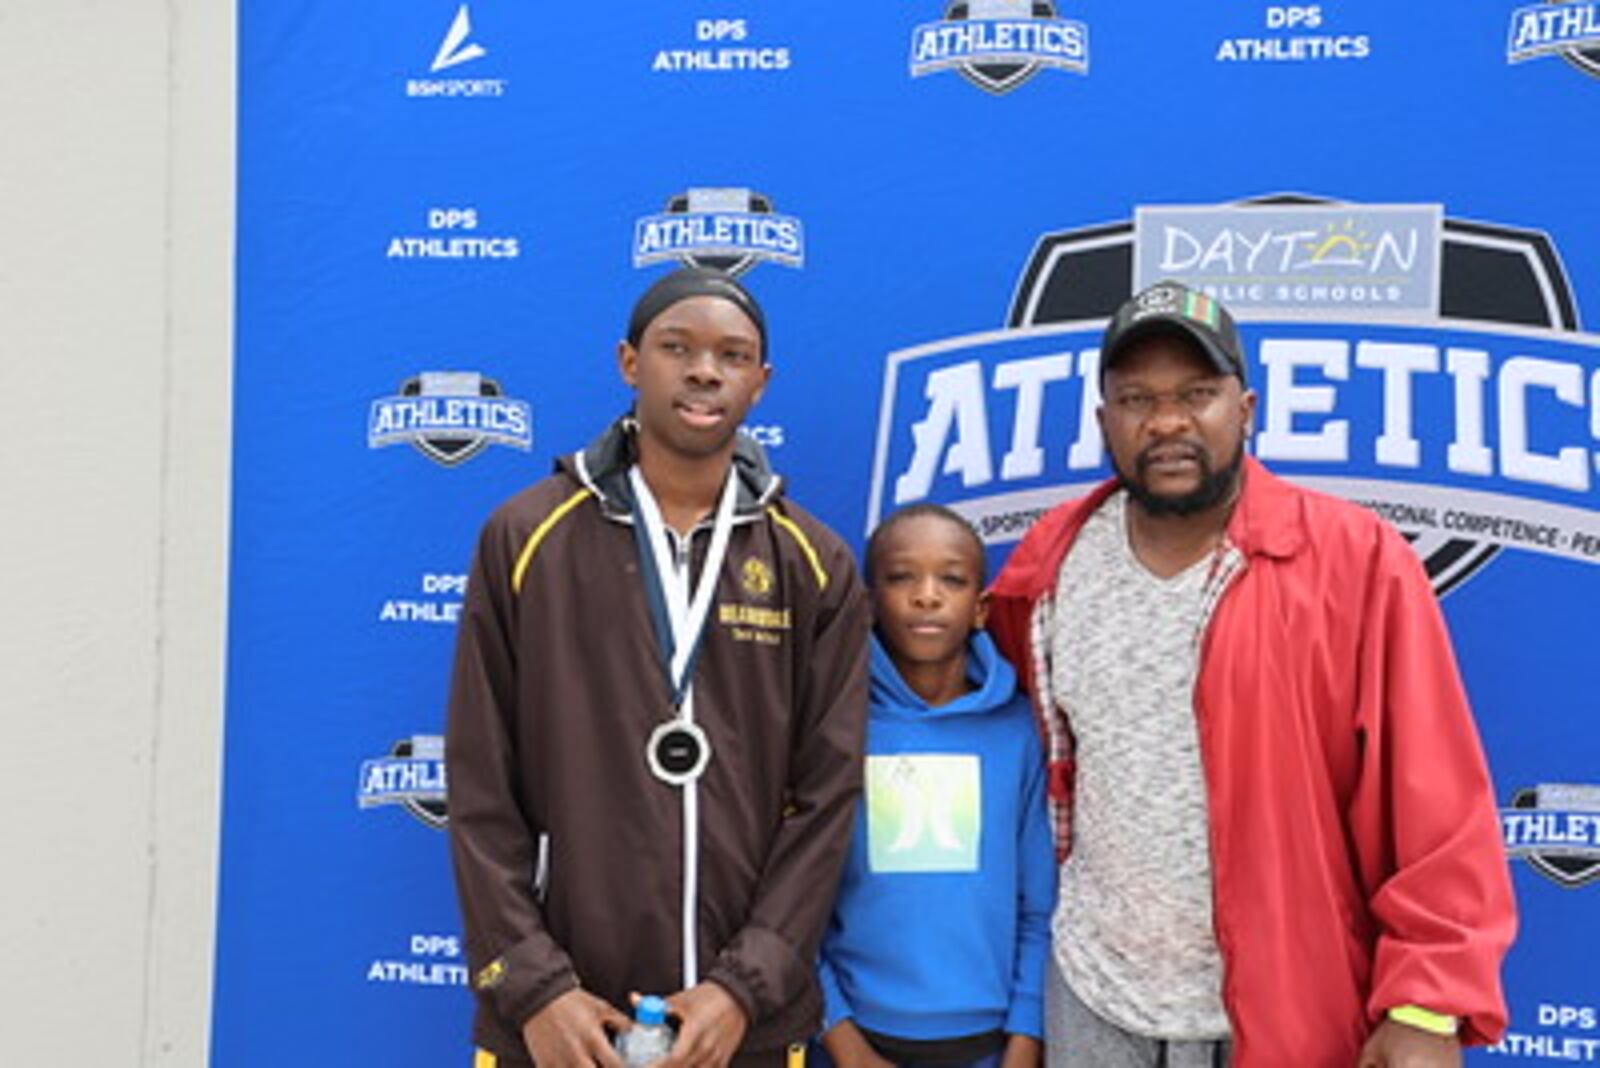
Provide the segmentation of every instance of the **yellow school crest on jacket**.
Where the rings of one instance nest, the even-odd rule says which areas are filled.
[[[741,569],[741,583],[745,592],[756,597],[761,597],[771,593],[774,583],[774,576],[769,566],[758,557],[749,557],[743,563]]]

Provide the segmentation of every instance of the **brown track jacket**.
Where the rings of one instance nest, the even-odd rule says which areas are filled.
[[[670,714],[669,693],[657,656],[630,518],[631,421],[624,417],[586,450],[558,463],[556,474],[511,498],[492,515],[480,536],[459,631],[447,727],[449,830],[477,1008],[476,1044],[510,1060],[525,1058],[519,1026],[550,1000],[578,984],[627,1012],[628,992],[668,994],[681,988],[683,809],[680,790],[652,777],[644,748],[652,729]],[[734,460],[740,476],[737,516],[695,671],[696,720],[709,736],[714,756],[699,783],[697,942],[702,977],[728,988],[751,1021],[741,1053],[776,1049],[812,1035],[820,1018],[813,964],[848,844],[859,783],[867,693],[868,606],[848,549],[825,526],[786,500],[759,447],[742,438]],[[710,540],[708,523],[690,540],[694,580]]]

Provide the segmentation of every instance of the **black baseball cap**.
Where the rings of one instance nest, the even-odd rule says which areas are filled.
[[[1108,369],[1135,343],[1152,336],[1177,335],[1191,340],[1222,374],[1235,376],[1246,383],[1246,362],[1236,326],[1230,314],[1219,302],[1178,282],[1169,280],[1157,283],[1136,294],[1120,306],[1107,326],[1101,345],[1100,374],[1102,382]]]

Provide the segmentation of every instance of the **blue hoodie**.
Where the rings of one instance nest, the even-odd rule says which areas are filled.
[[[1013,670],[985,632],[976,632],[968,643],[967,677],[977,688],[944,705],[932,708],[905,683],[875,634],[871,640],[871,697],[864,793],[833,915],[822,942],[818,973],[825,999],[824,1031],[846,1018],[878,1034],[919,1041],[955,1038],[996,1030],[1042,1038],[1042,988],[1057,879],[1045,804],[1045,765],[1032,717]]]

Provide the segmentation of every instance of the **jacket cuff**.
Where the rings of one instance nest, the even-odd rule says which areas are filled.
[[[568,956],[548,935],[541,932],[523,940],[476,971],[472,978],[473,989],[481,996],[488,998],[498,1015],[518,1029],[529,1019],[557,997],[580,986]]]
[[[746,927],[728,944],[706,976],[728,990],[746,1013],[751,1026],[799,996],[811,978],[811,970],[803,963],[784,939],[775,932],[757,927]]]

